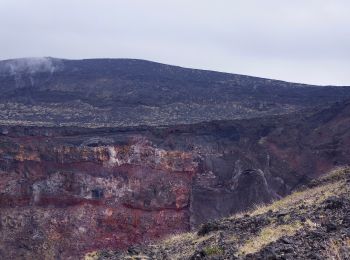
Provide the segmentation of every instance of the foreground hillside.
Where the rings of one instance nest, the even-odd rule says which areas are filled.
[[[211,259],[350,259],[350,168],[338,168],[322,178],[313,181],[298,191],[289,196],[270,205],[258,207],[252,211],[236,215],[202,225],[200,229],[195,232],[186,233],[174,235],[163,241],[143,247],[132,247],[126,252],[119,252],[106,251],[92,252],[86,255],[86,259]]]
[[[68,60],[48,58],[37,58],[0,61],[0,124],[47,126],[70,125],[90,127],[117,126],[189,124],[205,121],[240,119],[288,113],[350,98],[350,87],[313,86],[239,75],[209,71],[190,69],[139,60],[119,59]]]

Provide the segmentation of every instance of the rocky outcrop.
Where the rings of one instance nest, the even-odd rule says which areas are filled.
[[[264,174],[262,170],[247,169],[234,176],[229,185],[221,185],[216,187],[210,183],[206,182],[203,183],[203,178],[215,178],[215,176],[198,175],[192,189],[191,214],[191,219],[192,227],[196,227],[200,224],[211,219],[215,219],[229,215],[235,212],[244,211],[256,205],[267,203],[276,198],[270,189]]]
[[[270,202],[274,198],[271,192],[266,179],[264,175],[263,171],[260,170],[248,169],[235,176],[235,180],[232,187],[234,192],[236,196],[236,201],[235,205],[236,211],[242,210],[240,211],[246,210],[254,205],[266,204]],[[242,193],[245,196],[241,196]]]

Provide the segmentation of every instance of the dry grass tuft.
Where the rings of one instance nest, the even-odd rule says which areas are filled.
[[[301,223],[300,222],[296,222],[288,225],[281,225],[277,226],[273,225],[263,228],[259,234],[259,235],[248,240],[244,245],[239,248],[239,254],[242,255],[250,254],[258,252],[261,249],[267,245],[278,240],[280,238],[284,236],[292,236],[299,230],[303,227]]]
[[[329,242],[329,244],[327,250],[327,258],[330,259],[335,260],[339,260],[348,259],[349,256],[350,258],[350,240],[349,238],[344,241],[339,241],[332,239]]]
[[[276,201],[270,205],[263,205],[257,206],[253,212],[251,212],[251,215],[258,215],[266,213],[270,210],[276,211],[287,208],[295,208],[303,204],[306,205],[316,205],[322,202],[331,196],[335,195],[336,191],[342,191],[342,181],[337,182],[328,184],[303,191],[296,192],[280,200]]]
[[[99,255],[100,255],[98,251],[93,251],[95,252],[91,252],[87,253],[84,257],[84,260],[97,260],[99,259]]]
[[[205,250],[203,250],[206,256],[221,255],[223,254],[223,249],[217,246],[210,246],[205,248],[203,249]]]
[[[337,167],[329,173],[328,174],[323,176],[318,179],[314,180],[317,181],[321,182],[323,181],[338,180],[344,178],[345,176],[350,174],[350,167],[348,166],[346,167]]]
[[[191,232],[186,232],[188,233],[184,233],[176,234],[172,235],[165,239],[162,243],[166,246],[183,243],[190,243],[196,239],[197,237],[195,233]]]
[[[199,245],[215,237],[215,234],[209,234],[205,236],[198,236],[196,233],[192,232],[186,232],[188,233],[176,234],[172,235],[167,238],[161,242],[161,247],[166,248],[182,248],[177,253],[172,255],[172,259],[176,260],[177,259],[185,259],[191,257],[195,252],[194,248],[198,245]]]
[[[130,256],[125,258],[125,259],[130,260],[146,260],[151,259],[147,256],[143,255],[136,255],[134,256]]]

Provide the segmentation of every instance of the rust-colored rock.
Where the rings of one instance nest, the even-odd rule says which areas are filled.
[[[210,219],[214,219],[247,209],[258,203],[265,203],[288,194],[295,188],[333,167],[350,163],[350,103],[345,102],[313,114],[282,116],[252,120],[210,122],[193,125],[183,125],[164,127],[107,128],[91,129],[70,127],[62,128],[0,126],[0,256],[4,259],[76,259],[88,252],[100,249],[118,249],[149,240],[157,239],[171,233],[186,231]]]
[[[1,191],[0,198],[1,220],[0,254],[15,259],[20,257],[40,259],[76,259],[85,252],[100,248],[120,248],[149,239],[158,238],[172,232],[189,230],[189,205],[192,179],[198,168],[198,163],[194,161],[194,154],[178,151],[168,151],[156,148],[145,139],[132,139],[129,144],[91,147],[85,146],[75,146],[57,138],[45,138],[38,140],[15,138],[2,138],[1,163]]]

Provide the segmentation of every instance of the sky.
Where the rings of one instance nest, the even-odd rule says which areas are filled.
[[[150,60],[179,66],[228,72],[296,82],[323,85],[350,85],[350,0],[157,0],[0,0],[0,60],[25,57],[50,57],[74,59],[97,58],[133,58]]]

